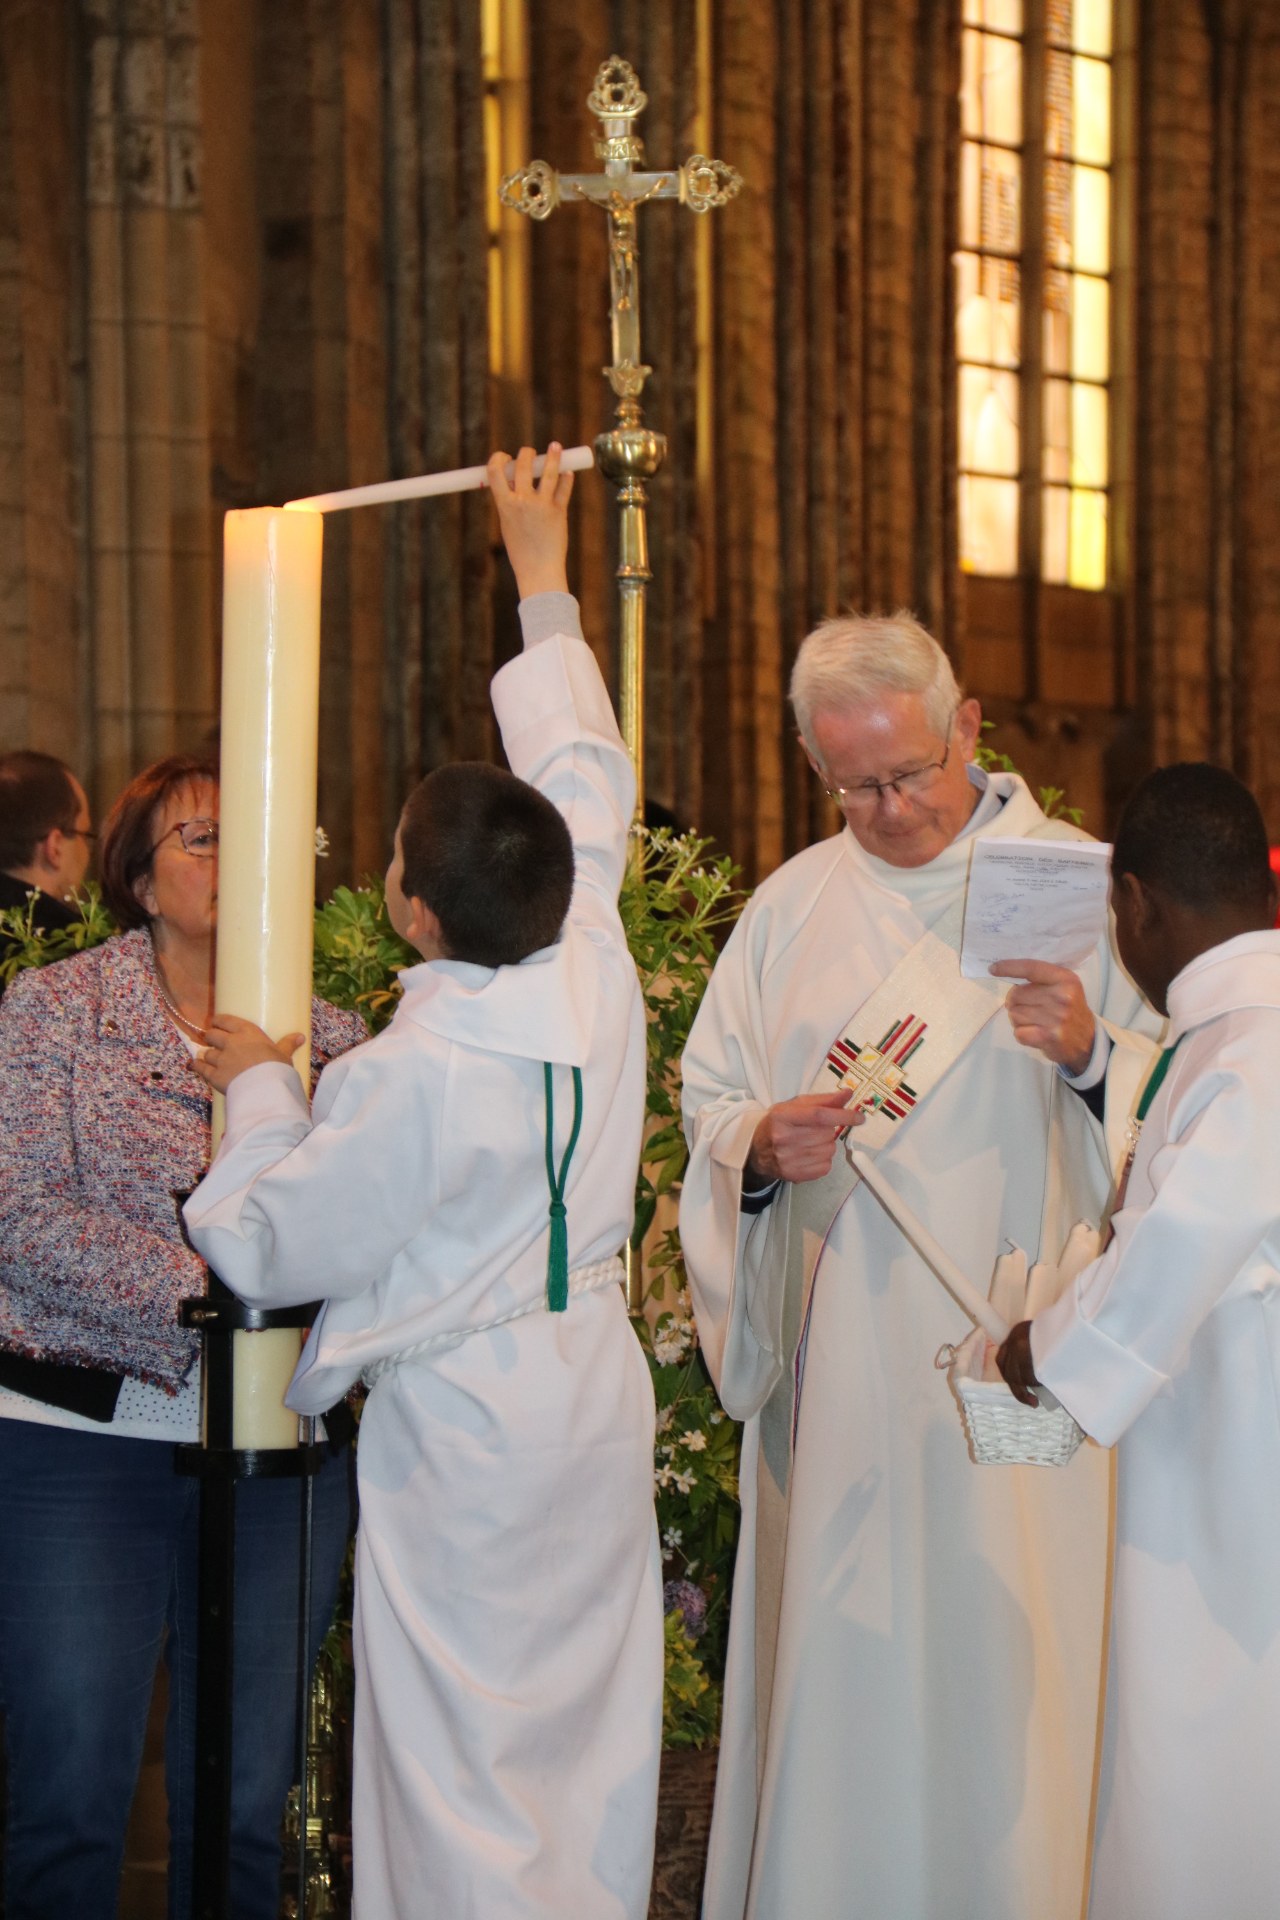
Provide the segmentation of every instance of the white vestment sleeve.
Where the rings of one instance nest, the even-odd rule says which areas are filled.
[[[380,1278],[421,1225],[430,1198],[434,1132],[414,1077],[388,1068],[385,1046],[375,1040],[327,1068],[320,1079],[311,1116],[294,1070],[265,1063],[235,1078],[228,1092],[228,1129],[209,1173],[186,1203],[184,1214],[192,1242],[219,1277],[250,1305],[281,1306],[321,1299],[355,1297]]]
[[[625,867],[627,836],[635,806],[635,776],[596,659],[584,640],[561,635],[537,642],[501,669],[492,683],[493,705],[512,772],[533,785],[557,806],[570,828],[575,852],[574,915],[602,920],[611,932],[617,927],[617,898]]]
[[[1032,1351],[1037,1374],[1093,1438],[1110,1446],[1128,1429],[1181,1364],[1198,1329],[1274,1224],[1275,1195],[1239,1181],[1236,1169],[1249,1165],[1249,1142],[1260,1120],[1255,1089],[1250,1095],[1247,1064],[1220,1060],[1215,1070],[1194,1078],[1179,1103],[1174,1067],[1167,1138],[1153,1153],[1148,1172],[1153,1190],[1149,1205],[1128,1205],[1115,1217],[1115,1236],[1109,1248],[1032,1325]]]
[[[680,1231],[701,1345],[724,1407],[734,1418],[746,1419],[762,1407],[783,1368],[780,1342],[771,1342],[766,1329],[781,1322],[780,1295],[785,1282],[785,1262],[764,1257],[779,1200],[755,1215],[741,1212],[743,1172],[756,1127],[772,1100],[752,945],[753,915],[748,907],[716,966],[683,1055],[683,1109],[691,1153],[680,1196]],[[771,1311],[764,1292],[778,1293],[777,1311]]]

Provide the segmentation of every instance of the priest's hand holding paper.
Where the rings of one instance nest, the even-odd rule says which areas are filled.
[[[1084,1073],[1093,1052],[1096,1023],[1094,1014],[1088,1006],[1079,975],[1072,968],[1032,959],[1009,959],[991,964],[990,974],[1023,982],[1009,990],[1005,1008],[1019,1043],[1038,1050],[1073,1076]]]
[[[254,1023],[230,1014],[215,1014],[205,1035],[206,1049],[192,1060],[193,1070],[209,1087],[224,1094],[233,1079],[251,1067],[261,1064],[281,1064],[292,1067],[294,1054],[304,1041],[303,1033],[291,1033],[275,1043]]]
[[[758,1124],[744,1171],[744,1182],[762,1187],[777,1181],[803,1181],[824,1178],[833,1164],[837,1142],[850,1126],[862,1124],[864,1115],[848,1110],[854,1091],[847,1088],[827,1093],[802,1095],[770,1107]]]
[[[975,845],[966,894],[961,973],[969,979],[989,975],[1021,982],[1010,991],[1005,1005],[1019,1043],[1037,1049],[1072,1076],[1084,1073],[1092,1056],[1096,1024],[1075,969],[1097,949],[1107,930],[1108,846],[1095,842],[990,838]]]

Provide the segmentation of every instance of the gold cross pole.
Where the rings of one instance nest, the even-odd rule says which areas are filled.
[[[620,715],[622,731],[636,766],[638,812],[643,817],[645,593],[650,578],[644,482],[656,473],[666,453],[666,437],[645,427],[639,397],[651,369],[641,363],[637,208],[654,199],[677,199],[699,214],[722,205],[738,193],[742,177],[726,163],[696,153],[677,169],[663,172],[635,171],[644,166],[644,147],[633,126],[648,103],[635,71],[617,55],[600,65],[587,104],[603,126],[594,151],[605,167],[601,174],[561,174],[539,159],[503,179],[500,192],[504,205],[541,221],[569,196],[605,207],[609,219],[612,364],[603,370],[618,400],[615,427],[594,439],[596,458],[603,473],[619,488],[620,530],[618,569],[621,651]]]

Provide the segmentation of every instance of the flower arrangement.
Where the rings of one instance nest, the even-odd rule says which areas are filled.
[[[622,892],[620,909],[648,1013],[648,1129],[638,1181],[633,1246],[645,1250],[651,1315],[635,1323],[650,1365],[656,1401],[655,1496],[665,1576],[666,1670],[663,1743],[670,1748],[713,1745],[718,1731],[732,1567],[738,1527],[738,1426],[724,1415],[700,1356],[674,1211],[688,1156],[680,1115],[680,1060],[724,933],[746,902],[729,859],[711,857],[708,839],[636,828],[642,859],[634,862]]]

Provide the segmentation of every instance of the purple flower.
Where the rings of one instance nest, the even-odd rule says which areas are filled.
[[[663,1590],[664,1612],[669,1614],[677,1610],[681,1613],[686,1631],[691,1639],[697,1640],[704,1628],[707,1609],[707,1598],[703,1590],[689,1580],[673,1580],[665,1583]]]

